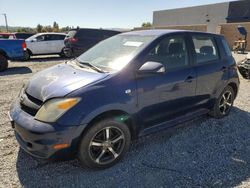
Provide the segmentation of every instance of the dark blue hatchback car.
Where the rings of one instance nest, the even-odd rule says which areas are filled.
[[[42,158],[51,158],[69,153],[77,154],[84,165],[93,168],[105,168],[111,166],[121,159],[129,147],[131,139],[170,127],[204,114],[209,114],[216,118],[221,118],[228,115],[238,91],[239,83],[235,62],[227,43],[223,36],[199,32],[168,30],[146,30],[120,34],[101,42],[77,58],[63,64],[57,65],[36,74],[23,87],[18,98],[11,106],[10,116],[17,140],[24,150],[34,156]]]

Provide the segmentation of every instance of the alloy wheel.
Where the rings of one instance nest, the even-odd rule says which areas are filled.
[[[232,91],[226,91],[222,96],[219,103],[219,109],[222,115],[223,113],[223,115],[227,114],[227,113],[230,109],[233,104],[233,96],[231,92]]]
[[[95,163],[103,165],[108,164],[114,161],[122,152],[124,148],[125,144],[125,138],[124,134],[119,128],[115,127],[105,127],[105,128],[96,133],[92,139],[89,145],[89,154],[91,158]]]

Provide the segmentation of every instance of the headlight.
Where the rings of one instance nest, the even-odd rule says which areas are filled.
[[[35,117],[35,119],[46,122],[54,122],[59,118],[66,112],[71,108],[77,104],[80,100],[80,98],[60,98],[56,99],[52,99],[47,102],[40,108]]]

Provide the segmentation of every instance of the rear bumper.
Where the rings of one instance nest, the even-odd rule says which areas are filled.
[[[16,138],[21,148],[31,155],[39,158],[43,158],[47,159],[49,158],[60,157],[63,155],[67,155],[76,152],[78,142],[80,139],[81,134],[85,126],[83,124],[82,126],[64,127],[57,125],[53,125],[41,122],[34,119],[34,117],[21,110],[18,102],[14,102],[11,107],[10,114],[10,118],[13,130],[14,128]],[[54,146],[58,144],[68,144],[69,146],[63,149],[55,149]]]

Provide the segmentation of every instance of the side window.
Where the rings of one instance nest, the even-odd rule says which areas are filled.
[[[212,61],[219,59],[218,50],[216,46],[216,44],[214,38],[210,36],[202,35],[196,35],[198,36],[193,36],[192,39],[194,44],[196,55],[197,63],[199,64],[207,62]]]
[[[45,39],[45,35],[41,35],[37,37],[36,36],[37,42],[44,41]]]
[[[232,56],[231,49],[230,49],[227,41],[223,38],[222,40],[221,40],[225,51],[226,55],[230,57]]]
[[[48,35],[48,40],[53,41],[60,40],[64,40],[64,37],[66,36],[62,35],[58,35],[54,34],[52,35]]]
[[[183,36],[174,36],[172,37],[168,37],[164,39],[155,47],[154,47],[146,57],[146,61],[153,61],[163,63],[166,67],[167,70],[187,66],[188,64],[188,54],[186,46],[185,39]]]
[[[59,40],[64,40],[66,36],[64,35],[57,35],[59,36]]]

